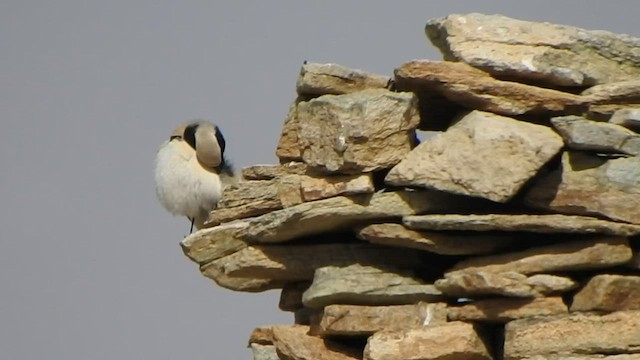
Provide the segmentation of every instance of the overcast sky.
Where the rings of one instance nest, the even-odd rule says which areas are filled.
[[[166,1],[67,1],[3,0],[0,4],[0,162],[2,169],[0,184],[0,359],[154,359],[251,359],[250,351],[245,348],[249,332],[258,325],[293,322],[293,317],[276,309],[279,293],[249,294],[227,292],[199,274],[197,267],[182,254],[178,244],[189,227],[186,219],[170,217],[155,199],[152,171],[156,150],[178,123],[196,117],[218,122],[228,141],[228,155],[239,167],[262,163],[276,163],[274,152],[286,111],[294,97],[295,81],[302,61],[331,62],[384,74],[408,60],[418,58],[440,59],[422,32],[427,19],[454,13],[498,13],[522,19],[553,22],[638,35],[639,1],[324,1],[315,3],[298,1]]]

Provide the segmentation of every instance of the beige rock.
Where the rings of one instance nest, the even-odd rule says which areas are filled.
[[[328,266],[344,266],[355,263],[377,265],[382,264],[403,269],[424,267],[420,251],[410,249],[386,247],[363,243],[330,243],[326,244],[300,245],[284,245],[250,246],[232,254],[213,261],[203,266],[203,270],[216,269],[216,272],[227,276],[251,279],[263,279],[278,280],[284,283],[309,280],[313,279],[315,269]]]
[[[372,193],[375,191],[372,174],[361,174],[357,175],[345,175],[326,177],[316,177],[304,175],[300,175],[300,183],[302,195],[304,201],[312,201],[344,194],[348,195],[366,193]]]
[[[433,191],[399,191],[395,192],[342,196],[305,203],[269,213],[249,220],[250,224],[242,233],[242,237],[257,242],[268,243],[283,242],[309,235],[324,233],[344,229],[364,221],[372,221],[398,218],[403,216],[429,212],[469,208],[477,205],[467,199],[449,194]]]
[[[242,169],[242,177],[246,180],[269,180],[283,176],[292,174],[299,175],[303,175],[307,173],[307,165],[302,162],[291,161],[280,165],[257,165],[246,167]]]
[[[446,255],[465,255],[490,253],[507,246],[515,241],[514,236],[508,235],[491,235],[449,234],[438,232],[420,232],[408,229],[402,225],[393,223],[387,223],[383,224],[372,224],[359,229],[356,235],[360,238],[373,243],[390,246],[397,246],[429,251],[437,254]]]
[[[364,353],[364,360],[436,360],[484,360],[492,359],[488,349],[471,324],[460,322],[451,322],[445,324],[420,328],[394,331],[379,331],[369,338]]]
[[[632,236],[640,234],[640,226],[615,222],[584,216],[563,215],[559,214],[536,215],[488,214],[478,215],[436,214],[434,215],[427,215],[407,216],[403,218],[403,223],[410,228],[422,230],[442,230],[503,231],[520,231],[551,234],[558,233],[594,234],[600,234],[616,236]]]
[[[267,279],[250,278],[231,276],[221,272],[219,268],[209,265],[212,263],[201,266],[200,270],[204,276],[211,279],[219,286],[234,291],[255,293],[256,292],[261,292],[274,289],[282,288],[286,283],[286,281]]]
[[[256,343],[256,344],[271,345],[273,344],[273,332],[271,326],[266,326],[264,327],[259,327],[254,329],[250,335],[249,344]]]
[[[302,325],[279,325],[272,328],[274,340],[278,355],[280,359],[289,360],[352,360],[361,359],[361,353],[353,348],[349,348],[345,346],[332,341],[309,335],[309,327]]]
[[[279,309],[283,311],[295,311],[300,309],[304,307],[302,300],[302,296],[305,290],[310,286],[310,282],[302,281],[304,282],[300,282],[290,283],[286,284],[281,291],[279,303]]]
[[[534,275],[529,277],[520,273],[511,271],[503,272],[471,271],[455,271],[445,274],[445,279],[440,279],[436,281],[435,286],[444,293],[449,296],[458,297],[470,297],[488,295],[500,295],[512,297],[538,297],[565,292],[578,286],[572,279],[558,276],[543,274]]]
[[[528,318],[516,320],[507,323],[505,330],[504,358],[508,360],[525,359],[534,356],[558,355],[621,354],[640,353],[640,311],[628,311],[626,312],[617,312],[602,316],[576,313],[569,315],[563,315],[548,317]]]
[[[299,144],[299,128],[298,109],[298,105],[304,102],[304,97],[298,97],[290,106],[286,116],[281,135],[276,150],[276,156],[280,159],[281,163],[291,162],[292,161],[297,162],[302,161],[302,153]]]
[[[307,63],[302,66],[296,86],[298,94],[308,96],[314,96],[328,94],[332,94],[336,95],[350,93],[371,88],[386,88],[390,82],[390,78],[386,76],[369,73],[358,69],[349,69],[339,65],[331,63],[324,64],[316,63]]]
[[[584,118],[576,116],[565,116],[551,119],[554,128],[560,133],[568,147],[572,149],[594,151],[608,153],[618,153],[632,155],[640,155],[640,135],[619,125],[588,120]]]
[[[429,21],[426,26],[426,33],[432,43],[440,49],[446,59],[459,60],[488,71],[500,77],[517,78],[551,85],[566,86],[583,86],[625,80],[631,77],[640,76],[640,54],[636,51],[640,44],[640,39],[628,36],[602,31],[589,31],[575,27],[519,20],[497,15],[486,15],[473,13],[460,15],[456,14]]]
[[[640,354],[633,354],[609,355],[586,355],[577,353],[579,354],[546,355],[540,355],[528,356],[521,359],[526,360],[589,360],[593,359],[598,360],[640,360]]]
[[[354,262],[350,265],[318,267],[315,272],[311,286],[304,293],[302,299],[304,305],[311,308],[321,308],[331,304],[389,305],[411,304],[420,301],[437,301],[442,299],[441,292],[433,286],[415,278],[410,272],[394,270],[389,267],[388,263],[381,262],[378,266],[365,265],[361,262]]]
[[[598,237],[587,240],[573,241],[531,248],[518,252],[469,258],[456,264],[445,276],[452,276],[455,272],[464,271],[468,273],[479,272],[491,272],[495,273],[506,272],[518,272],[524,274],[531,274],[547,272],[584,270],[605,268],[626,263],[631,259],[632,254],[627,239],[622,237]]]
[[[562,139],[549,128],[479,111],[472,111],[445,132],[419,145],[391,170],[385,179],[387,183],[398,186],[421,186],[464,195],[484,198],[498,202],[505,202],[511,199],[532,176],[563,147]]]
[[[415,145],[415,129],[420,122],[415,94],[408,93],[398,93],[380,89],[372,89],[344,95],[325,95],[299,104],[297,110],[297,119],[299,126],[298,138],[304,162],[313,167],[331,173],[358,173],[390,168],[399,162]]]
[[[273,345],[249,344],[252,351],[253,360],[280,360],[277,354],[275,346]]]
[[[441,94],[451,101],[465,107],[509,116],[527,114],[565,114],[580,113],[586,109],[589,98],[564,92],[513,82],[494,79],[487,73],[460,62],[447,62],[427,60],[414,60],[400,66],[395,72],[396,85],[399,90]]]
[[[616,220],[640,224],[640,157],[608,159],[577,152],[566,152],[562,158],[562,167],[537,181],[526,195],[525,202],[531,206],[543,209],[572,214],[587,215],[597,214]]]
[[[628,78],[613,82],[609,82],[593,86],[587,89],[581,93],[582,96],[586,96],[590,98],[590,102],[594,104],[629,103],[637,102],[640,98],[640,78],[633,78],[630,80]]]
[[[276,178],[271,180],[260,180],[242,181],[227,187],[223,193],[216,209],[211,212],[207,223],[214,225],[233,220],[251,217],[261,215],[268,212],[280,209],[283,207],[282,203],[279,197],[279,183]]]
[[[239,231],[247,227],[248,223],[241,221],[221,225],[216,227],[203,229],[191,234],[182,240],[180,244],[186,256],[195,262],[201,264],[205,264],[211,261],[233,253],[247,247],[247,243],[237,236]]]
[[[443,303],[419,303],[408,305],[376,306],[356,305],[329,305],[324,308],[318,328],[321,336],[360,336],[364,335],[368,336],[376,332],[384,330],[398,330],[443,324],[447,322],[447,305]]]
[[[640,276],[630,276],[601,274],[593,277],[587,283],[574,297],[571,307],[571,311],[605,311],[610,312],[624,310],[640,310]]]
[[[544,297],[540,298],[528,299],[500,298],[478,300],[462,306],[453,306],[448,308],[448,317],[450,321],[471,321],[492,322],[505,323],[517,319],[538,316],[548,316],[568,313],[567,307],[564,303],[561,297]]]
[[[640,129],[640,106],[633,108],[625,108],[615,111],[612,116],[609,120],[610,123],[620,125],[633,130],[637,133]]]

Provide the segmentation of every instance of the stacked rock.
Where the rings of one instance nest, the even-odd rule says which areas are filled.
[[[182,241],[185,254],[199,265],[202,273],[224,288],[251,293],[281,288],[280,310],[295,312],[295,324],[258,327],[249,340],[255,359],[368,359],[640,359],[640,143],[640,39],[598,31],[477,14],[454,15],[429,21],[425,33],[444,55],[445,61],[414,60],[397,67],[392,78],[330,64],[304,63],[297,84],[297,96],[288,113],[276,153],[282,164],[245,167],[242,182],[225,190],[206,227]],[[416,130],[436,131],[436,135],[420,143]]]

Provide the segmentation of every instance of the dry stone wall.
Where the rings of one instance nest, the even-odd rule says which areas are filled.
[[[294,313],[295,324],[261,326],[249,338],[255,360],[554,359],[640,359],[640,62],[640,39],[624,35],[470,13],[428,21],[425,34],[443,53],[445,61],[412,60],[398,66],[391,78],[333,64],[304,63],[296,85],[297,95],[289,109],[276,153],[282,163],[243,168],[243,181],[226,189],[206,227],[181,241],[185,254],[221,287],[249,293],[281,288],[280,310]],[[438,133],[420,143],[416,134],[423,129]]]

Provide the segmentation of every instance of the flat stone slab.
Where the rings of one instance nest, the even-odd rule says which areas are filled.
[[[369,266],[354,262],[352,265],[319,267],[315,272],[311,286],[304,293],[302,299],[304,305],[311,308],[321,308],[331,304],[387,305],[394,305],[411,304],[420,301],[427,301],[431,302],[442,300],[441,292],[432,285],[423,282],[412,276],[412,272],[393,270],[384,262],[377,266]]]
[[[407,216],[403,218],[403,223],[409,228],[420,230],[444,230],[495,231],[519,231],[552,234],[556,233],[579,234],[597,234],[617,236],[632,236],[640,234],[640,226],[630,224],[620,223],[584,216],[576,216],[556,214],[540,215],[485,214],[480,215],[437,214],[433,215],[427,215]]]
[[[255,165],[246,167],[241,170],[242,177],[246,180],[269,180],[283,176],[292,174],[299,175],[303,175],[307,173],[308,169],[307,165],[302,162],[289,161],[279,165]]]
[[[552,124],[564,139],[567,146],[572,149],[608,153],[614,153],[632,155],[640,155],[640,134],[634,132],[621,126],[615,124],[588,120],[584,118],[576,116],[565,116],[551,119]]]
[[[493,114],[479,111],[472,111],[445,132],[424,142],[411,151],[402,161],[389,172],[385,179],[387,183],[397,186],[415,186],[431,188],[463,195],[483,198],[497,202],[507,202],[516,194],[529,179],[536,175],[539,169],[561,150],[563,143],[561,137],[552,130],[544,126],[532,124]]]
[[[552,295],[569,291],[577,287],[577,283],[570,278],[558,276],[543,274],[528,276],[515,272],[500,272],[496,273],[484,271],[455,271],[445,274],[445,279],[440,279],[436,281],[435,286],[448,296],[466,298],[478,296],[495,295],[500,295],[510,297],[520,297],[528,298]]]
[[[526,195],[525,202],[529,205],[537,208],[570,214],[587,215],[600,215],[612,219],[640,225],[640,157],[636,157],[609,159],[578,152],[567,152],[563,154],[561,168],[550,173],[536,182]]]
[[[519,319],[507,323],[505,329],[504,358],[510,360],[527,359],[533,356],[540,356],[565,354],[569,355],[612,354],[628,354],[640,352],[640,311],[623,311],[601,316],[597,315],[574,313],[576,314],[545,317]]]
[[[329,94],[344,94],[374,88],[386,88],[391,80],[388,76],[379,75],[356,69],[350,69],[334,63],[305,63],[302,67],[297,81],[296,88],[298,94],[306,96],[315,96]]]
[[[268,213],[248,220],[250,224],[242,233],[242,237],[250,241],[261,243],[269,243],[284,242],[305,236],[347,229],[351,226],[367,221],[378,221],[388,219],[397,219],[403,216],[421,213],[478,207],[478,204],[458,196],[435,191],[397,191],[395,192],[342,196],[304,203]]]
[[[630,276],[607,274],[601,274],[593,277],[586,284],[578,293],[574,295],[571,307],[571,311],[598,311],[611,312],[625,310],[640,310],[640,276]]]
[[[460,306],[452,306],[448,308],[448,317],[450,321],[472,321],[502,323],[506,323],[513,320],[537,316],[550,316],[554,315],[567,314],[568,310],[561,297],[542,297],[531,299],[499,298],[478,300],[468,304]]]
[[[460,62],[447,62],[427,60],[414,60],[400,66],[395,72],[396,87],[402,91],[412,91],[420,93],[430,93],[442,95],[451,101],[465,107],[509,116],[527,114],[573,114],[580,113],[587,109],[589,98],[555,90],[514,82],[495,79],[490,74]]]
[[[393,331],[379,331],[369,338],[364,351],[364,360],[393,360],[404,359],[427,360],[445,359],[450,360],[488,360],[492,359],[488,349],[472,325],[468,323],[458,322],[451,322],[441,325],[412,329]]]
[[[416,304],[383,306],[349,305],[338,304],[325,306],[318,327],[319,335],[324,336],[369,336],[376,332],[384,330],[398,330],[443,324],[447,322],[447,305],[443,303],[420,303]]]
[[[456,14],[428,21],[425,31],[432,43],[440,49],[445,59],[461,61],[483,69],[501,77],[522,79],[544,84],[560,86],[585,86],[625,80],[640,76],[640,54],[636,51],[640,44],[640,39],[634,37],[599,30],[591,31],[569,26],[519,20],[498,15],[472,14]]]
[[[361,359],[360,351],[343,345],[339,343],[321,338],[316,336],[310,335],[310,330],[308,326],[300,325],[280,325],[272,327],[273,337],[274,344],[281,359],[294,360],[357,360]]]
[[[409,229],[400,224],[390,223],[384,223],[382,224],[372,224],[359,229],[357,232],[358,237],[372,243],[389,246],[395,246],[411,248],[427,251],[443,255],[465,255],[490,253],[503,248],[514,242],[514,236],[506,235],[490,235],[464,234],[450,234],[439,232],[421,232]]]
[[[239,221],[237,222],[229,223],[211,228],[202,229],[196,232],[191,234],[182,240],[180,244],[186,256],[198,264],[205,264],[213,260],[218,259],[238,251],[248,246],[248,244],[238,236],[240,230],[245,229],[250,225],[247,222]]]
[[[625,108],[615,111],[612,116],[609,120],[610,123],[619,125],[632,130],[637,133],[640,131],[640,103],[637,107],[633,107]]]
[[[343,95],[324,95],[306,102],[301,102],[297,105],[298,141],[303,161],[316,170],[329,173],[355,174],[390,168],[396,164],[415,146],[416,140],[414,130],[420,122],[416,95],[407,92],[401,93],[380,89],[371,89]]]
[[[531,248],[517,252],[475,257],[464,260],[458,263],[446,273],[445,277],[452,276],[458,272],[475,273],[481,272],[496,273],[515,272],[527,275],[528,274],[607,268],[626,263],[631,259],[632,253],[627,239],[623,237],[598,237],[585,240],[571,241],[550,245]]]

